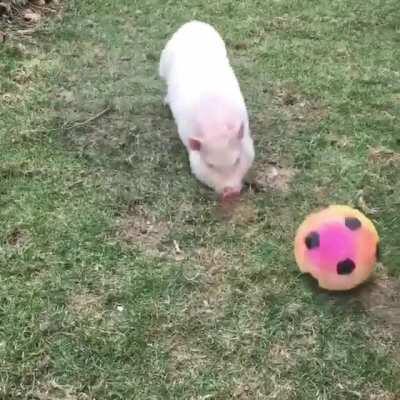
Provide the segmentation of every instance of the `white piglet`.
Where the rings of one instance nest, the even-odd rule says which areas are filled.
[[[202,182],[216,191],[224,200],[240,194],[244,178],[253,163],[254,157],[254,146],[250,134],[247,110],[238,82],[229,62],[224,42],[218,32],[211,25],[197,21],[193,21],[183,25],[168,42],[161,55],[159,70],[160,76],[167,82],[167,94],[165,100],[171,110],[177,125],[178,133],[188,152],[192,173]]]

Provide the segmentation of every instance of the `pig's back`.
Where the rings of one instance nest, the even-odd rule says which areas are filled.
[[[241,105],[243,101],[238,82],[230,65],[224,42],[218,32],[211,26],[205,23],[197,21],[193,21],[183,25],[171,38],[164,51],[164,77],[167,81],[168,85],[169,99],[172,110],[190,107],[206,95],[224,95]]]
[[[193,54],[194,56],[205,51],[226,56],[226,51],[225,44],[222,38],[215,28],[208,24],[200,21],[192,21],[182,25],[172,37],[170,41],[173,47],[179,52],[182,50]]]
[[[197,70],[200,66],[209,64],[212,59],[215,64],[223,62],[226,57],[226,51],[224,42],[217,31],[211,26],[205,23],[197,21],[193,21],[185,24],[180,28],[174,34],[167,44],[162,55],[160,69],[160,75],[169,82],[178,69],[180,70],[193,69]]]

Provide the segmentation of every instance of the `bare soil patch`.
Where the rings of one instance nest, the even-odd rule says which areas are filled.
[[[280,109],[287,118],[289,123],[289,131],[292,132],[299,125],[317,123],[328,117],[329,113],[327,108],[317,100],[309,99],[302,95],[295,85],[290,83],[286,83],[278,86],[273,90],[273,97],[277,103]]]
[[[393,393],[383,390],[379,388],[368,388],[365,392],[365,399],[368,400],[397,400],[398,396]]]
[[[142,207],[137,207],[121,218],[117,221],[118,231],[117,235],[125,244],[138,246],[143,251],[149,255],[156,256],[166,255],[170,250],[164,244],[170,230],[169,224],[167,222],[158,220]]]
[[[259,162],[255,167],[255,171],[253,175],[251,183],[255,190],[260,192],[272,190],[279,192],[286,193],[290,192],[290,185],[297,173],[296,170],[289,167],[283,167],[272,165],[267,162]]]
[[[104,310],[102,305],[103,301],[102,297],[91,293],[83,292],[81,293],[72,295],[69,299],[68,304],[68,308],[73,314],[79,318],[84,318],[89,317],[95,319],[102,319]]]
[[[62,6],[62,0],[0,0],[0,43],[8,38],[9,35],[29,35],[36,31],[46,16],[53,15],[61,16]]]
[[[30,237],[28,233],[20,228],[19,227],[15,227],[7,236],[6,240],[8,245],[13,248],[16,249],[20,249],[26,245],[29,241]]]
[[[366,312],[385,326],[386,331],[391,331],[394,336],[400,337],[400,282],[393,277],[390,277],[383,273],[382,273],[359,290],[359,302]]]
[[[381,147],[371,148],[369,154],[369,161],[374,164],[384,167],[400,167],[400,153],[393,151],[393,150]]]
[[[207,356],[201,348],[197,347],[195,343],[189,343],[188,340],[178,336],[174,336],[170,341],[168,347],[169,358],[167,371],[170,380],[175,384],[180,383],[189,378],[192,379],[198,377],[207,365]]]
[[[30,395],[33,397],[28,397],[37,400],[89,400],[90,398],[87,394],[79,393],[76,389],[71,386],[67,385],[62,385],[58,384],[55,380],[50,380],[44,383],[40,383],[38,388]]]

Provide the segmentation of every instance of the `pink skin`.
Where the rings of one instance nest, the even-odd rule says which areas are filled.
[[[245,139],[245,129],[248,136],[248,130],[239,113],[229,105],[220,100],[212,99],[208,102],[202,103],[198,110],[196,122],[196,134],[191,136],[188,140],[188,147],[193,172],[201,182],[215,189],[220,196],[221,201],[233,200],[239,196],[242,186],[242,180],[250,167],[254,156],[251,139]]]
[[[332,268],[336,268],[337,263],[341,260],[348,258],[355,259],[355,237],[354,232],[345,227],[342,223],[331,223],[333,224],[328,224],[321,228],[319,232],[320,243],[318,248],[312,249],[308,252],[309,257],[313,265],[320,269],[327,269],[332,270]]]
[[[241,191],[239,187],[239,189],[236,188],[226,187],[223,191],[220,198],[222,202],[230,201],[234,201],[238,199],[239,199]]]
[[[233,200],[239,196],[241,191],[243,174],[242,170],[244,165],[241,152],[241,148],[243,135],[243,127],[241,127],[234,137],[225,136],[216,138],[212,141],[207,138],[190,138],[189,143],[190,151],[197,152],[199,161],[197,172],[201,180],[216,190],[219,194],[222,201]]]

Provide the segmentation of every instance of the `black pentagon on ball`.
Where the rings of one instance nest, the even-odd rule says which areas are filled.
[[[345,220],[345,224],[350,230],[354,231],[360,228],[361,226],[361,222],[358,218],[354,217],[346,217]]]
[[[319,233],[314,231],[312,231],[306,236],[305,241],[306,247],[310,250],[316,248],[318,248],[320,244],[320,240]]]
[[[344,260],[339,262],[337,265],[337,273],[340,275],[347,275],[352,273],[352,272],[355,268],[356,267],[354,262],[350,259],[348,258]]]
[[[379,241],[376,245],[376,253],[375,251],[376,260],[379,262],[381,258],[380,244]]]

